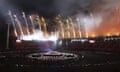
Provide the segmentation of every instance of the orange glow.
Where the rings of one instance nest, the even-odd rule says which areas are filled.
[[[50,35],[46,32],[44,32],[44,36],[47,37]]]
[[[86,31],[86,38],[90,37],[89,36],[89,35]]]
[[[119,36],[120,34],[120,33],[115,33],[115,35]]]
[[[106,36],[111,36],[111,34],[109,33],[107,33]]]
[[[62,38],[64,38],[64,32],[62,32]]]
[[[96,34],[92,34],[91,37],[96,37]]]
[[[120,8],[115,8],[117,9],[114,9],[108,12],[107,13],[103,18],[104,18],[98,27],[94,28],[95,29],[88,34],[90,34],[92,32],[96,32],[94,33],[98,36],[110,36],[115,35],[119,36],[120,34]]]

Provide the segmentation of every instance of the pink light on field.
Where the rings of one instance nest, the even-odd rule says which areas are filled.
[[[89,43],[95,43],[95,40],[89,40]]]
[[[19,40],[16,40],[16,43],[21,43],[23,41]]]

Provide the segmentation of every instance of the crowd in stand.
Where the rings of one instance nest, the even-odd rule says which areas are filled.
[[[105,37],[91,38],[86,39],[86,42],[85,39],[80,39],[82,40],[75,39],[77,40],[73,39],[74,40],[70,39],[62,40],[62,44],[60,48],[64,49],[73,50],[77,50],[75,51],[79,50],[77,51],[82,50],[88,50],[97,51],[95,50],[100,51],[107,51],[116,52],[120,52],[120,37],[113,36],[111,37]]]
[[[116,52],[120,52],[120,37],[118,36],[112,36],[110,37],[104,37],[90,38],[73,39],[61,39],[57,41],[57,44],[56,49],[61,50],[59,49],[63,50],[61,49],[66,50],[77,51],[84,50],[99,51],[105,51]],[[17,46],[14,46],[18,49],[29,49],[33,48],[31,49],[38,48],[43,48],[43,47],[40,41],[39,42],[37,41],[38,42],[34,41],[23,41],[20,43],[16,43],[15,45]]]

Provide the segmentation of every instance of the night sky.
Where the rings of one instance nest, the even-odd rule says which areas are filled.
[[[20,12],[21,10],[26,12],[27,13],[36,13],[36,12],[40,14],[42,16],[47,17],[51,17],[55,16],[59,14],[63,16],[69,16],[77,14],[81,12],[85,13],[86,14],[90,12],[95,11],[95,7],[96,8],[99,10],[105,9],[109,7],[111,8],[115,5],[118,5],[120,2],[119,0],[0,0],[0,12],[3,16],[8,10],[17,10],[17,12]]]
[[[103,0],[1,0],[0,3],[0,8],[4,14],[4,11],[7,11],[9,8],[10,10],[15,9],[19,11],[20,10],[26,11],[24,12],[28,13],[32,13],[36,12],[45,17],[51,17],[55,16],[59,14],[65,16],[70,16],[75,14],[79,12],[81,12],[90,13],[87,11],[92,11],[95,4],[96,5],[102,4]]]

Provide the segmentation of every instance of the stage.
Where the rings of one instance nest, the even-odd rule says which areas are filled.
[[[40,72],[42,69],[42,72],[52,72],[50,71],[61,72],[61,71],[65,72],[69,71],[70,72],[81,72],[79,71],[86,72],[94,72],[98,71],[105,72],[112,72],[116,71],[116,72],[120,71],[119,66],[120,68],[120,55],[108,52],[90,51],[56,51],[50,52],[34,50],[30,51],[31,50],[19,50],[21,51],[16,50],[18,51],[14,51],[2,52],[0,54],[0,69],[4,72],[8,72],[12,71],[17,72]],[[40,56],[40,55],[45,55],[41,57]],[[67,57],[62,57],[62,56],[66,56]]]

